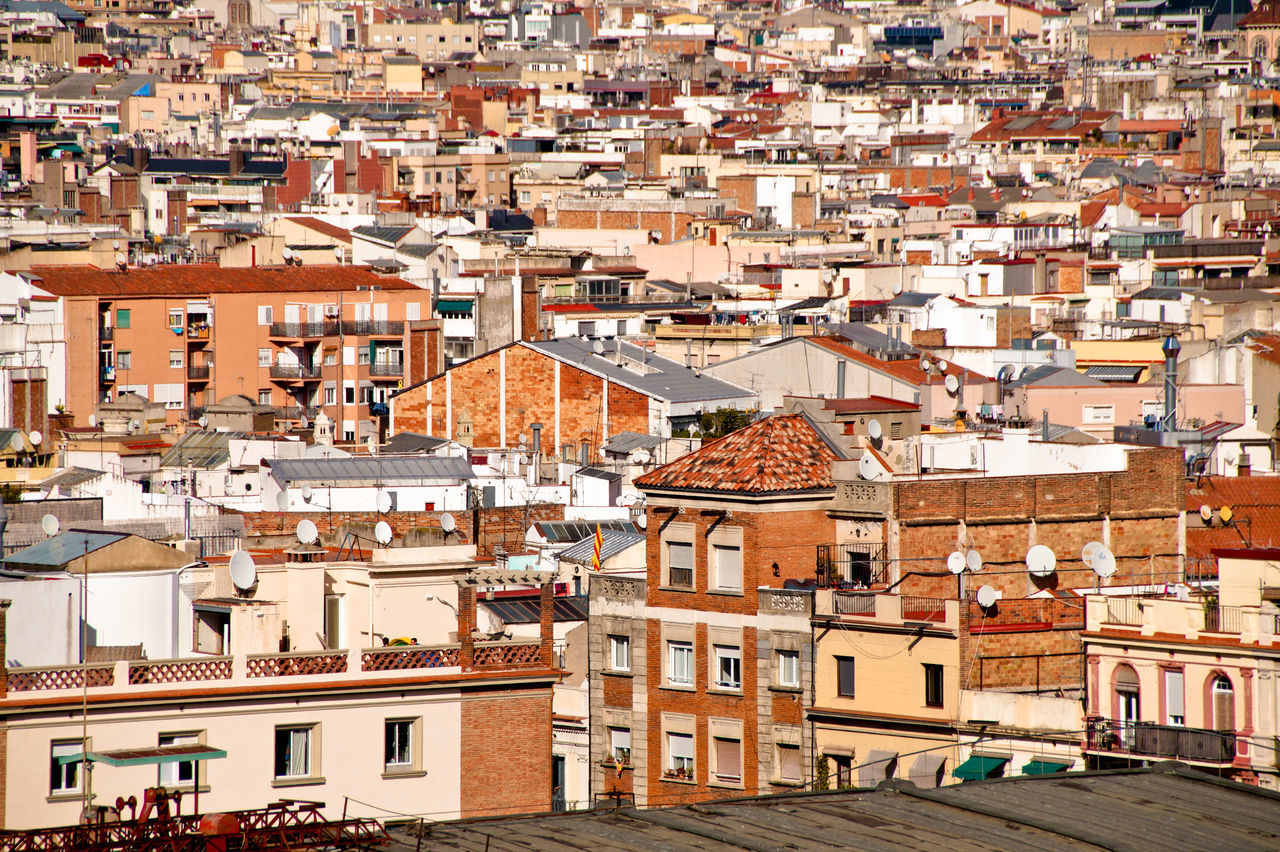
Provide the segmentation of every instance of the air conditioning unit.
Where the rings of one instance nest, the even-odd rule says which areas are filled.
[[[330,318],[337,318],[339,315],[339,310],[337,305],[326,305],[324,309],[324,316]]]

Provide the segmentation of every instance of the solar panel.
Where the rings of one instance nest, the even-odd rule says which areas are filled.
[[[1007,129],[1012,130],[1024,130],[1036,123],[1039,119],[1035,116],[1021,116],[1013,120],[1007,125]]]
[[[1049,128],[1053,130],[1065,130],[1074,127],[1077,123],[1075,118],[1070,116],[1066,116],[1057,119],[1050,124]]]

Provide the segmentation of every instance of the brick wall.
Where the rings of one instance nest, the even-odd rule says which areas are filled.
[[[548,811],[551,805],[552,715],[551,690],[544,688],[532,689],[511,686],[483,695],[464,695],[461,708],[460,779],[461,816],[465,818]]]

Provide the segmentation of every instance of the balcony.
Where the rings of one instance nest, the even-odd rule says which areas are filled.
[[[403,363],[392,363],[375,361],[369,365],[369,374],[371,377],[400,378],[403,374]]]
[[[276,419],[281,420],[300,420],[304,417],[310,419],[314,419],[318,414],[320,409],[317,407],[308,407],[296,406],[276,406]]]
[[[1172,759],[1217,764],[1231,763],[1236,757],[1236,738],[1233,732],[1162,725],[1146,722],[1134,722],[1091,717],[1087,721],[1087,738],[1086,747],[1088,751],[1132,756],[1137,758]]]
[[[816,549],[816,562],[815,571],[819,588],[830,589],[864,589],[887,583],[887,565],[884,544],[851,544],[818,545]]]
[[[99,374],[100,380],[100,384],[111,384],[115,382],[115,368],[108,366],[100,368]]]
[[[269,328],[269,337],[294,339],[311,338],[317,338],[325,336],[325,322],[273,322]]]
[[[114,334],[114,326],[99,326],[99,341],[109,341],[113,340]]]
[[[343,334],[361,336],[376,336],[399,337],[403,336],[404,330],[404,321],[376,320],[344,320],[341,324]]]
[[[211,367],[208,365],[199,365],[189,364],[187,370],[188,379],[192,381],[208,381],[211,374]]]
[[[1206,605],[1204,612],[1204,628],[1205,632],[1232,634],[1242,633],[1244,622],[1244,613],[1242,608],[1225,606]]]
[[[211,338],[211,326],[205,322],[188,324],[186,331],[187,340],[196,342],[207,341]]]
[[[274,364],[269,367],[269,374],[272,379],[297,380],[319,379],[321,375],[320,367],[300,365]]]
[[[931,598],[870,591],[860,591],[836,589],[819,589],[814,596],[814,612],[816,618],[833,618],[843,621],[873,621],[881,624],[917,628],[923,623],[926,627],[953,630],[958,629],[960,606],[959,601],[940,598]]]

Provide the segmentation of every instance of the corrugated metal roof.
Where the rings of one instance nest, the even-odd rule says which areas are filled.
[[[638,532],[602,528],[602,538],[601,557],[602,561],[618,554],[632,546],[645,541],[645,534]],[[560,552],[558,555],[559,561],[587,565],[592,564],[594,553],[594,534],[590,537],[582,540]]]
[[[379,455],[370,457],[283,459],[270,460],[269,465],[274,479],[283,486],[307,484],[327,484],[353,487],[379,484],[389,486],[426,484],[430,482],[467,480],[473,478],[473,471],[467,460],[459,458],[413,455]]]
[[[390,437],[383,446],[383,451],[391,453],[413,453],[431,451],[449,442],[445,439],[408,432],[403,432]]]
[[[248,433],[240,431],[213,431],[200,430],[188,432],[161,457],[161,467],[181,467],[218,468],[229,460],[229,443],[232,438],[242,439],[248,437]]]
[[[631,521],[610,521],[598,522],[576,521],[544,521],[533,524],[535,531],[549,543],[554,544],[576,543],[593,536],[598,526],[603,533],[609,530],[618,530],[638,533],[638,528]]]
[[[527,598],[484,600],[479,601],[480,605],[507,624],[537,624],[540,620],[540,601],[536,596]],[[588,616],[588,596],[555,597],[553,603],[553,621],[558,622],[586,621]]]
[[[61,568],[88,554],[127,538],[129,534],[92,531],[72,530],[58,534],[37,544],[19,551],[0,561],[7,566],[37,567],[42,566],[52,569]]]
[[[624,808],[471,820],[430,825],[429,845],[432,850],[587,850],[591,852],[637,852],[657,849],[737,852],[793,849],[856,850],[1035,850],[1049,852],[1092,850],[1188,852],[1209,849],[1258,852],[1280,848],[1280,796],[1276,792],[1218,779],[1180,765],[1161,764],[1151,768],[1110,772],[1078,772],[977,781],[936,789],[923,789],[904,781],[890,782],[876,790],[789,794],[642,810]],[[390,852],[414,848],[419,839],[407,828],[394,829]]]
[[[636,449],[646,449],[651,450],[657,447],[662,441],[661,437],[634,432],[624,431],[610,438],[604,447],[607,452],[617,454],[628,454]]]
[[[104,472],[80,467],[72,467],[63,470],[45,479],[40,482],[40,490],[47,492],[56,487],[69,488],[92,480],[104,475]]]
[[[1146,367],[1142,365],[1097,365],[1088,367],[1085,371],[1086,376],[1104,381],[1119,382],[1135,382]]]

